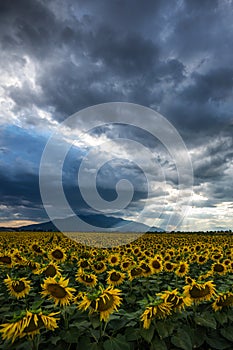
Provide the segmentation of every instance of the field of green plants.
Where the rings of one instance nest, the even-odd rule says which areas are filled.
[[[35,232],[1,232],[0,237],[0,348],[4,350],[51,350],[76,350],[80,349],[97,350],[119,350],[148,349],[152,350],[233,349],[233,291],[232,287],[233,277],[233,243],[231,234],[201,234],[167,233],[145,234],[139,237],[133,242],[108,248],[94,248],[91,242],[93,236],[89,235],[89,244],[82,244],[69,238],[61,233]]]

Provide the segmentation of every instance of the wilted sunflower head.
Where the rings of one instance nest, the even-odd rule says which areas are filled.
[[[221,311],[224,308],[232,307],[233,305],[233,293],[231,292],[227,292],[225,293],[220,293],[217,297],[212,304],[212,307],[215,312],[217,311]]]
[[[47,314],[41,311],[28,311],[23,312],[9,323],[1,324],[2,329],[0,331],[4,340],[11,340],[13,344],[16,338],[22,338],[26,336],[32,339],[35,335],[40,333],[40,328],[45,328],[49,330],[54,330],[58,328],[57,321],[60,319],[53,317],[59,313],[59,312]]]
[[[170,315],[172,310],[172,306],[171,303],[167,302],[162,299],[157,297],[153,303],[146,307],[145,311],[142,314],[140,318],[143,323],[143,328],[147,329],[150,328],[150,327],[152,320],[156,318],[160,319],[164,319],[169,315]]]

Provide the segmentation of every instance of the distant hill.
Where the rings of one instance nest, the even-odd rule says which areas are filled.
[[[131,224],[130,231],[135,232],[164,232],[164,230],[160,228],[156,227],[151,227],[141,223],[135,221],[125,220],[120,218],[116,218],[111,216],[107,216],[102,214],[91,214],[87,215],[79,215],[79,218],[83,221],[97,228],[91,231],[100,231],[99,227],[103,228],[105,232],[107,228],[110,231],[115,231],[119,226],[119,232],[129,232],[128,224]],[[67,231],[74,231],[74,223],[75,217],[71,217],[63,219],[55,219],[54,223],[50,221],[36,224],[33,224],[16,228],[8,228],[0,227],[0,231],[59,231],[55,224],[61,224],[65,226]],[[77,227],[76,231],[79,232],[87,231],[85,224],[81,224]]]

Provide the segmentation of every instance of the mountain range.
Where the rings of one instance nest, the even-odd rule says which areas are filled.
[[[145,224],[130,220],[126,220],[121,218],[116,218],[111,216],[107,216],[102,214],[83,214],[78,216],[81,220],[97,228],[93,231],[99,232],[101,230],[98,228],[102,227],[105,232],[107,228],[110,231],[116,231],[119,226],[119,232],[128,232],[127,228],[130,223],[130,231],[135,232],[164,232],[164,230],[158,227],[151,227]],[[55,231],[59,231],[57,227],[61,224],[66,227],[66,231],[72,232],[75,225],[74,224],[75,216],[67,218],[61,219],[57,219],[50,221],[18,227],[0,227],[0,231],[49,231],[53,232]],[[85,224],[81,224],[77,228],[76,232],[83,232],[87,231]]]

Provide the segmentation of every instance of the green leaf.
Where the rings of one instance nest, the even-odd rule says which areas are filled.
[[[233,339],[232,326],[228,326],[226,327],[225,327],[221,329],[220,330],[221,335],[226,339],[233,342]]]
[[[103,343],[104,350],[130,350],[130,346],[125,337],[121,335],[119,335],[115,338],[111,338],[107,340]]]
[[[160,338],[161,339],[163,339],[171,335],[172,334],[175,327],[175,325],[167,320],[165,321],[159,321],[157,322],[155,327],[157,331]]]
[[[150,350],[167,350],[167,346],[165,342],[157,336],[156,335],[152,341],[150,348]]]
[[[202,326],[211,328],[216,329],[217,324],[215,319],[213,315],[205,313],[207,314],[203,315],[198,315],[194,317],[194,320],[196,324]]]
[[[196,348],[200,347],[204,342],[205,341],[206,329],[201,327],[198,327],[193,333],[193,347]]]
[[[148,343],[152,343],[150,342],[152,341],[155,329],[153,325],[150,325],[152,326],[148,329],[142,329],[140,330],[140,334]]]
[[[125,333],[124,332],[127,341],[134,341],[138,340],[139,336],[140,338],[139,331],[140,330],[133,328],[135,327],[127,327]]]
[[[61,339],[60,336],[56,336],[54,337],[50,337],[49,340],[51,344],[56,345],[59,340]]]
[[[100,320],[99,315],[90,315],[89,317],[91,324],[94,329],[98,328],[100,325]]]
[[[68,343],[77,343],[78,341],[79,335],[80,335],[79,331],[77,327],[73,327],[67,330],[62,331],[60,334],[62,339]]]
[[[172,344],[184,350],[193,350],[192,343],[191,339],[188,333],[181,329],[177,331],[177,334],[172,336],[171,340]]]
[[[215,349],[219,350],[230,349],[230,347],[232,344],[232,342],[230,342],[227,340],[223,338],[217,333],[212,333],[212,334],[207,337],[206,336],[206,341],[208,345],[209,345]]]
[[[225,323],[227,323],[228,319],[228,317],[227,313],[220,311],[221,312],[216,312],[214,316],[215,316],[215,318],[217,321],[218,322],[222,325]]]

